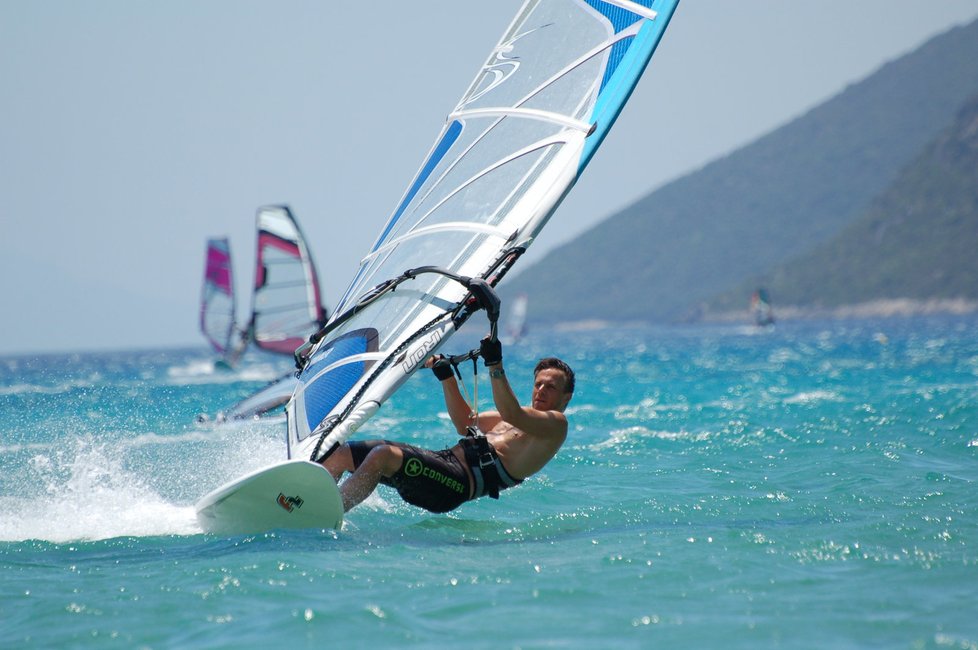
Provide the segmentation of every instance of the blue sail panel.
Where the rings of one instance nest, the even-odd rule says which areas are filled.
[[[367,361],[355,361],[337,366],[323,374],[319,374],[325,369],[350,357],[377,350],[377,330],[365,329],[355,331],[333,341],[314,362],[306,368],[304,374],[316,380],[304,385],[304,400],[306,423],[310,430],[314,429],[344,397],[347,393],[362,377],[369,365]]]
[[[640,3],[656,11],[657,15],[656,20],[644,20],[636,36],[625,41],[620,41],[615,47],[620,47],[619,51],[612,50],[612,58],[617,54],[622,58],[608,66],[608,73],[602,83],[598,98],[593,111],[593,122],[596,126],[595,132],[589,137],[582,155],[579,170],[583,170],[599,147],[627,101],[655,51],[678,5],[679,0],[648,0]],[[589,0],[589,3],[605,5],[606,3]]]

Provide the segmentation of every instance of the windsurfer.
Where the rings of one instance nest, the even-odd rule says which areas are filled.
[[[342,445],[322,463],[338,482],[345,471],[353,473],[340,486],[345,511],[349,511],[371,494],[379,483],[394,487],[405,501],[432,512],[447,512],[472,499],[487,495],[497,499],[499,490],[516,485],[545,466],[556,454],[566,439],[568,424],[564,411],[573,395],[575,374],[565,362],[553,357],[541,359],[534,370],[531,407],[521,406],[508,381],[503,367],[501,343],[488,337],[481,342],[480,353],[488,369],[496,410],[474,415],[462,394],[451,366],[437,355],[426,362],[440,380],[449,415],[462,440],[450,449],[434,451],[387,440],[355,441]]]

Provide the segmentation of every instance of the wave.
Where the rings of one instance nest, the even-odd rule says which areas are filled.
[[[611,431],[606,439],[589,445],[585,448],[592,451],[597,451],[609,449],[620,449],[624,447],[631,447],[640,441],[650,439],[669,441],[684,441],[701,442],[709,439],[714,435],[706,431],[693,432],[681,430],[677,431],[649,429],[641,426],[633,426],[628,428]]]
[[[784,404],[811,404],[824,401],[835,401],[833,402],[843,401],[840,395],[833,391],[823,390],[814,390],[810,391],[800,392],[785,398],[782,400]]]
[[[28,383],[20,383],[0,386],[0,396],[55,395],[65,393],[73,390],[90,388],[104,381],[101,375],[94,375],[85,379],[71,379],[55,384],[47,385]]]
[[[30,488],[22,494],[0,497],[0,541],[21,541],[35,539],[57,542],[104,539],[117,537],[186,534],[198,532],[192,507],[168,502],[139,474],[125,467],[121,458],[112,454],[102,445],[81,443],[65,460],[57,455],[37,454],[32,458],[27,472]]]
[[[166,372],[168,385],[176,385],[229,384],[243,382],[270,382],[280,377],[289,370],[287,366],[272,363],[264,364],[253,364],[231,371],[217,369],[212,361],[195,361],[187,364],[169,367]]]
[[[148,432],[108,441],[85,434],[53,444],[8,445],[3,451],[8,458],[18,452],[23,458],[4,479],[6,486],[0,500],[0,541],[44,540],[57,543],[115,538],[200,534],[192,502],[229,479],[283,458],[285,439],[258,425],[218,435],[197,429],[171,436]]]
[[[167,369],[167,376],[174,378],[190,378],[213,375],[219,372],[213,360],[194,360],[184,364],[172,366]]]

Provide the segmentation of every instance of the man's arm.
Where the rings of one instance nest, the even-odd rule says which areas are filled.
[[[490,382],[496,407],[502,420],[532,436],[558,437],[562,440],[566,436],[567,428],[566,417],[558,410],[541,411],[534,408],[521,406],[506,377],[502,359],[502,345],[498,339],[488,336],[480,341],[480,355],[489,370]]]
[[[489,368],[490,380],[494,400],[500,419],[531,435],[566,437],[567,429],[567,419],[561,411],[540,411],[533,408],[521,406],[507,379],[501,358],[498,362]]]
[[[457,380],[453,372],[439,378],[449,416],[459,435],[463,436],[467,435],[467,427],[474,424],[472,409],[461,393]],[[479,413],[478,420],[478,427],[484,432],[491,430],[500,420],[498,413],[493,412]],[[432,367],[437,359],[433,357],[426,362],[426,367]]]

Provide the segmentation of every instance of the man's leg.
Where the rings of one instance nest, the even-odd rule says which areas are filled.
[[[348,445],[344,444],[339,447],[322,463],[332,476],[338,484],[344,472],[354,472],[355,470],[351,451]]]
[[[399,470],[403,462],[403,452],[398,448],[390,445],[382,444],[373,448],[353,473],[340,487],[345,513],[360,503],[373,492],[382,477],[390,477]],[[348,447],[344,446],[336,451],[333,456],[343,450],[349,458],[349,464],[352,468],[352,457]],[[329,468],[327,459],[327,470]]]

